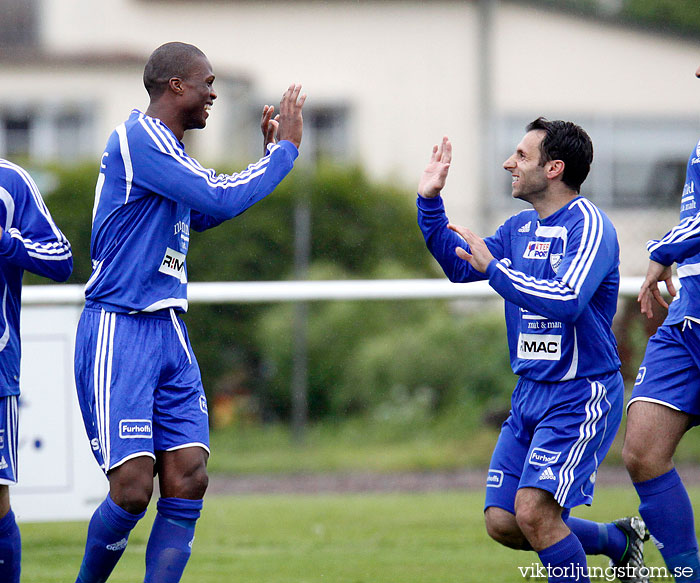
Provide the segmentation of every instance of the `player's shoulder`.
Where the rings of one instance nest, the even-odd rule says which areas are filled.
[[[525,209],[508,218],[503,224],[503,228],[514,234],[526,235],[530,233],[534,233],[537,227],[538,216],[536,211],[533,209]]]
[[[691,157],[691,162],[695,164],[700,163],[700,138],[696,143],[690,155]]]
[[[695,145],[689,156],[687,167],[687,171],[689,174],[697,176],[700,172],[700,139]]]
[[[29,173],[22,167],[8,160],[0,158],[0,185],[6,190],[13,193],[36,188],[35,184]]]
[[[568,205],[567,221],[571,221],[571,224],[577,223],[581,225],[586,229],[593,231],[600,230],[615,237],[616,231],[613,223],[605,211],[595,204],[589,199],[583,196],[579,196]]]
[[[584,196],[579,195],[567,205],[568,214],[578,220],[592,217],[594,218],[599,217],[600,219],[607,218],[606,213],[597,205],[589,199]]]

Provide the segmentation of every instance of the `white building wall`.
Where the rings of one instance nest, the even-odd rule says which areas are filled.
[[[241,73],[249,78],[262,103],[277,103],[290,82],[302,82],[309,95],[308,105],[348,103],[351,107],[350,155],[375,177],[396,180],[399,185],[413,189],[434,145],[448,133],[462,161],[475,159],[477,143],[474,127],[477,109],[474,81],[476,74],[476,11],[472,3],[456,2],[278,2],[254,3],[109,1],[97,12],[91,0],[45,1],[44,37],[51,51],[129,50],[148,54],[164,41],[180,40],[196,44],[210,57],[214,70]],[[454,166],[449,186],[458,193],[475,193],[479,168],[463,162]],[[220,99],[215,105],[208,124],[213,130],[224,104]],[[206,147],[204,135],[196,137],[199,150]],[[216,152],[207,151],[201,155],[215,160]],[[140,87],[140,78],[131,83]]]
[[[445,133],[453,139],[455,156],[446,192],[451,219],[487,231],[504,218],[504,209],[495,207],[489,224],[478,224],[485,198],[505,197],[499,182],[495,192],[479,195],[480,175],[499,176],[503,156],[479,133],[478,3],[472,2],[249,2],[110,0],[96,10],[94,0],[48,0],[44,2],[43,37],[50,52],[126,51],[144,55],[163,42],[175,39],[195,43],[209,55],[215,71],[242,74],[250,80],[255,102],[276,102],[288,82],[301,81],[309,95],[308,105],[345,103],[351,107],[350,154],[376,178],[393,180],[412,190],[432,147]],[[511,115],[606,119],[613,116],[688,118],[700,120],[700,82],[693,77],[700,53],[700,41],[678,38],[504,0],[494,3],[491,62],[487,69],[492,86],[490,105],[495,120]],[[638,273],[644,270],[643,243],[676,222],[676,210],[609,210],[621,233],[624,273]],[[208,129],[195,137],[198,155],[208,162],[228,157],[221,147],[222,110],[228,106],[221,98],[213,110]],[[114,127],[131,107],[145,102],[139,78],[124,79],[112,100],[120,102],[107,126]],[[600,157],[608,145],[591,132]],[[690,152],[692,142],[681,147]]]

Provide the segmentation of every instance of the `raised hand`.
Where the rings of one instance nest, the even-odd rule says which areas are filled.
[[[452,156],[452,148],[450,140],[445,136],[440,144],[433,147],[431,158],[420,179],[417,192],[421,196],[425,198],[433,198],[439,195],[445,184],[449,169]]]
[[[640,304],[641,313],[646,315],[649,319],[653,317],[653,306],[654,300],[660,305],[667,309],[669,305],[662,296],[657,283],[661,281],[665,283],[667,290],[672,297],[676,296],[676,290],[672,280],[672,266],[665,266],[650,259],[646,277],[640,289],[637,300]]]
[[[301,142],[303,127],[302,109],[307,96],[303,93],[300,97],[301,85],[292,84],[285,92],[280,103],[280,110],[279,119],[274,121],[278,121],[277,136],[279,140],[287,140],[291,142],[298,148]]]
[[[452,224],[448,224],[448,228],[461,236],[466,241],[470,248],[471,253],[458,246],[455,250],[457,256],[466,261],[479,272],[485,273],[488,266],[494,258],[482,238],[478,236],[470,230],[464,227]]]
[[[267,154],[267,146],[271,143],[275,143],[279,124],[279,114],[273,118],[275,109],[274,106],[264,105],[261,121],[261,129],[264,139],[264,154]]]

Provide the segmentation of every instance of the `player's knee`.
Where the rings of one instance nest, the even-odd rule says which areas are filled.
[[[116,468],[109,473],[110,495],[113,501],[124,510],[133,514],[139,514],[147,508],[153,492],[153,467],[151,459],[145,457],[131,460]]]
[[[623,446],[622,455],[623,462],[629,473],[636,473],[644,466],[646,457],[644,454],[643,448],[637,447],[639,446],[630,439],[626,439]]]
[[[623,462],[630,476],[634,482],[642,481],[646,479],[650,476],[659,475],[664,472],[667,466],[670,467],[672,463],[671,459],[667,459],[657,451],[648,447],[648,444],[643,444],[631,439],[626,439],[623,446],[622,453]]]
[[[484,514],[486,530],[489,536],[497,542],[507,547],[518,550],[527,548],[527,542],[516,522],[514,515],[500,508],[494,507],[488,507]]]
[[[199,499],[203,498],[208,486],[209,479],[205,464],[200,464],[177,476],[170,476],[170,483],[168,489],[174,497],[190,499]]]
[[[209,479],[206,466],[201,466],[193,473],[189,479],[190,494],[189,498],[194,499],[202,499],[208,487]]]
[[[538,506],[521,504],[517,507],[515,519],[520,530],[526,538],[530,538],[538,533],[545,525],[544,514]]]
[[[150,484],[136,481],[131,483],[121,483],[117,485],[113,484],[110,485],[110,495],[113,501],[119,506],[128,512],[134,514],[139,514],[147,508],[153,492],[153,483],[151,479]]]

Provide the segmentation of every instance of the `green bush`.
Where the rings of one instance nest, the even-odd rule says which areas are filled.
[[[490,308],[484,312],[454,313],[446,301],[427,300],[423,301],[355,301],[311,304],[309,312],[308,341],[309,364],[308,387],[311,417],[320,417],[330,414],[336,416],[370,412],[384,419],[390,415],[422,417],[447,408],[466,404],[480,408],[492,403],[499,408],[506,408],[515,380],[509,364],[502,310]],[[285,418],[289,413],[293,350],[293,307],[280,305],[267,312],[262,318],[256,334],[268,375],[266,386],[266,407]]]

